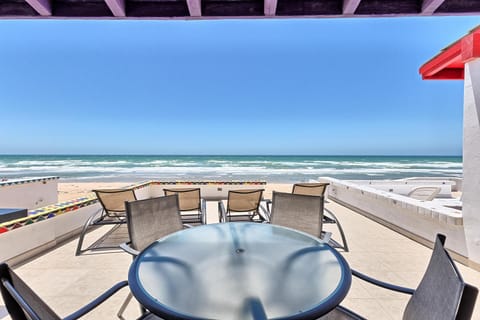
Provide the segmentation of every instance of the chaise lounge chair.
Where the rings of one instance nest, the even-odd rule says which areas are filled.
[[[101,250],[118,248],[120,243],[128,241],[127,231],[120,227],[126,223],[125,206],[125,201],[136,201],[136,196],[133,189],[106,189],[104,190],[94,190],[95,193],[102,207],[101,211],[96,212],[86,221],[80,234],[77,246],[76,253],[77,256],[84,252],[91,250]],[[96,226],[101,226],[103,225],[113,225],[114,227],[103,237],[85,249],[82,248],[85,235],[90,228]]]
[[[242,189],[238,190],[230,190],[228,194],[227,205],[226,211],[222,201],[218,202],[219,221],[222,222],[248,221],[253,222],[262,222],[268,220],[268,214],[261,204],[264,189]]]
[[[166,196],[177,194],[179,202],[179,207],[181,212],[181,216],[183,223],[192,224],[206,224],[206,201],[201,198],[200,188],[177,188],[173,189],[163,189]]]

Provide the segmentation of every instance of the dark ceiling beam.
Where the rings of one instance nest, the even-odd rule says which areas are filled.
[[[343,3],[343,14],[346,15],[353,15],[358,7],[361,1],[362,0],[344,0]]]
[[[125,4],[125,0],[105,0],[106,3],[109,8],[114,16],[117,17],[125,17],[126,15]]]
[[[277,0],[264,0],[264,12],[265,16],[275,16],[277,7]]]
[[[445,0],[424,0],[422,4],[422,9],[421,13],[424,15],[432,15],[442,4]]]
[[[187,4],[190,15],[190,16],[195,17],[200,17],[202,16],[201,7],[201,0],[187,0]]]
[[[26,0],[27,3],[37,12],[42,16],[51,16],[52,14],[52,8],[50,0]]]

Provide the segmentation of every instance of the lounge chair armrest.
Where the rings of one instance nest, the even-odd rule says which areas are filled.
[[[129,244],[129,241],[128,243],[124,243],[120,244],[120,248],[125,251],[125,252],[130,254],[136,257],[137,256],[138,256],[140,252],[139,251],[132,248]]]
[[[259,214],[261,218],[265,221],[270,221],[270,212],[266,209],[260,203],[259,208]]]
[[[357,271],[352,269],[352,274],[358,278],[362,280],[370,283],[374,285],[379,286],[383,288],[411,295],[416,291],[413,289],[399,286],[388,283],[372,278]]]
[[[201,204],[202,224],[206,224],[207,222],[207,215],[206,204],[206,200],[202,198],[201,200]]]
[[[193,226],[194,225],[188,224],[183,224],[183,228],[192,228]]]
[[[218,208],[219,218],[219,222],[226,222],[226,212],[225,207],[222,201],[218,201]]]
[[[333,218],[336,221],[338,221],[336,217],[331,210],[330,210],[326,208],[324,208],[324,215],[329,216],[331,217],[329,218]]]
[[[270,199],[264,199],[268,213],[269,212],[270,214],[271,210],[272,200]]]
[[[114,294],[121,289],[126,286],[128,286],[128,282],[127,281],[123,281],[118,283],[108,290],[91,302],[77,311],[68,316],[63,319],[66,320],[72,320],[77,319],[83,316],[91,311],[104,302]]]

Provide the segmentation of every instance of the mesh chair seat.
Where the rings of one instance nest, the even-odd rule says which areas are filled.
[[[298,183],[293,185],[292,194],[308,195],[313,196],[320,196],[324,197],[327,188],[330,183]],[[346,253],[349,251],[347,242],[345,234],[341,225],[339,221],[335,215],[329,209],[325,209],[324,208],[325,212],[323,216],[323,223],[328,224],[336,224],[342,239],[342,244],[332,240],[334,245],[334,247],[343,249]]]
[[[311,196],[277,192],[274,191],[272,199],[272,211],[270,217],[270,223],[302,231],[316,237],[321,237],[323,221],[323,212],[324,202],[322,196]]]
[[[118,249],[120,244],[128,240],[125,232],[123,237],[117,236],[123,232],[119,226],[126,223],[125,204],[126,201],[136,201],[136,196],[133,189],[104,189],[102,190],[94,190],[98,200],[103,208],[99,216],[97,211],[87,219],[79,236],[79,240],[76,251],[76,255],[79,255],[84,252],[94,250]],[[85,235],[90,228],[102,225],[113,225],[112,230],[108,233],[115,233],[117,237],[106,239],[109,237],[102,237],[100,241],[96,240],[93,244],[86,248],[82,248]],[[117,230],[121,232],[113,232]]]
[[[177,194],[179,202],[179,208],[181,212],[181,216],[183,223],[192,224],[206,224],[206,204],[205,200],[201,198],[201,188],[176,188],[174,189],[163,189],[165,196]]]
[[[130,238],[131,247],[137,251],[141,251],[155,241],[167,235],[183,229],[183,225],[180,216],[179,203],[177,195],[171,195],[167,196],[134,201],[126,203],[127,225]]]
[[[122,249],[133,255],[133,259],[141,251],[157,240],[175,232],[184,229],[180,215],[179,196],[175,193],[167,196],[134,201],[125,203],[128,230],[130,242],[121,245]],[[124,319],[122,315],[132,298],[132,294],[130,293],[118,311],[117,315],[120,319]],[[146,313],[142,319],[158,319],[153,315]]]

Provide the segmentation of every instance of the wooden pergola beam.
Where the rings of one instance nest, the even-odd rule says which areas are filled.
[[[109,8],[115,17],[124,17],[126,16],[125,1],[126,0],[105,0],[106,3]]]
[[[264,0],[264,12],[265,16],[275,16],[277,7],[277,4],[278,0]]]
[[[50,0],[26,0],[27,3],[36,11],[42,16],[51,16],[52,14],[52,8]]]
[[[361,1],[362,0],[344,0],[343,3],[343,14],[346,15],[353,15],[358,7]]]
[[[422,9],[421,13],[424,15],[432,15],[442,4],[445,0],[424,0],[422,4]]]
[[[201,0],[187,0],[187,4],[190,15],[190,16],[195,17],[200,17],[202,16],[201,9]]]

